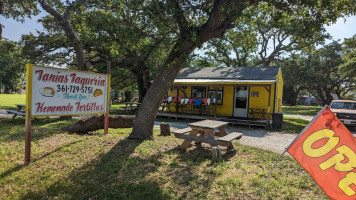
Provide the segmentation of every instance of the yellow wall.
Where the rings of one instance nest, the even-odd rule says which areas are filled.
[[[249,103],[248,108],[258,108],[265,109],[271,114],[277,112],[282,112],[283,81],[281,70],[280,70],[277,76],[277,83],[262,83],[264,82],[257,83],[253,83],[253,86],[250,86],[249,97]],[[229,85],[223,87],[223,105],[217,105],[217,115],[224,116],[233,116],[234,102],[234,86],[231,85],[234,83],[225,83]],[[194,85],[194,83],[187,83],[187,88],[182,90],[186,91],[185,92],[185,96],[181,90],[178,95],[183,98],[191,98],[191,85]],[[270,99],[270,106],[268,109],[268,99],[269,93],[266,88],[262,86],[267,84],[271,84]],[[169,90],[167,94],[168,96],[177,97],[177,89],[172,90],[174,91]],[[201,83],[198,85],[214,85],[213,83]],[[241,85],[245,85],[248,83],[235,83],[236,86]],[[252,96],[252,92],[258,93],[258,97]],[[173,112],[175,111],[175,107],[171,107],[171,111]],[[260,118],[262,115],[255,115],[255,118]],[[208,92],[208,86],[206,88],[206,96]],[[222,83],[217,83],[216,85],[222,85]],[[175,102],[172,102],[172,105],[175,105]]]
[[[217,115],[230,116],[232,116],[233,112],[233,107],[234,101],[233,96],[234,98],[234,87],[232,86],[225,86],[223,89],[223,105],[218,105],[217,108]]]
[[[268,109],[268,101],[269,93],[267,89],[269,89],[269,87],[266,88],[262,86],[251,86],[250,89],[249,104],[249,108],[253,108],[266,109],[268,113],[273,113],[274,103],[274,99],[275,85],[273,82],[271,86],[270,97],[270,105]],[[258,92],[258,97],[254,97],[252,96],[252,92]],[[258,114],[254,116],[257,118],[261,118],[262,116]],[[266,115],[265,118],[267,117]]]

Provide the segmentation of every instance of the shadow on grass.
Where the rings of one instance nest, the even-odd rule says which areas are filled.
[[[44,197],[51,199],[53,198],[66,199],[183,199],[194,191],[189,191],[192,187],[183,191],[178,191],[176,186],[165,186],[173,183],[179,187],[184,188],[193,183],[200,185],[208,191],[213,183],[216,176],[209,176],[202,178],[199,174],[197,168],[207,160],[211,160],[211,150],[207,148],[201,150],[195,149],[183,152],[174,147],[149,156],[142,156],[134,150],[141,145],[142,141],[123,139],[118,142],[110,151],[104,154],[98,159],[93,160],[82,167],[74,171],[66,178],[51,185],[43,191],[30,191],[22,196],[22,199],[40,199]],[[230,151],[223,154],[223,160],[227,160],[234,156],[237,151]],[[174,155],[173,163],[167,164],[165,159],[171,155]],[[210,165],[214,165],[211,161]]]
[[[45,158],[53,153],[57,152],[65,148],[75,144],[81,141],[75,141],[57,148],[54,150],[50,152],[46,153],[40,157],[32,160],[31,162],[33,163]],[[27,164],[20,164],[0,174],[0,179],[1,179],[5,178],[13,173],[18,171],[27,166],[29,165]]]
[[[210,160],[209,166],[213,165],[214,163],[221,162],[225,162],[229,160],[236,155],[236,150],[234,149],[228,151],[223,146],[222,151],[222,156],[220,161],[216,161],[216,162],[212,161],[212,153],[211,149],[208,145],[204,145],[203,148],[196,148],[194,144],[191,144],[192,147],[187,150],[182,149],[181,150],[179,146],[175,148],[165,152],[167,154],[177,153],[179,155],[175,158],[178,160],[189,165],[199,165],[205,162],[207,161],[205,160]]]
[[[105,154],[98,160],[94,160],[75,171],[65,180],[62,180],[48,187],[46,191],[30,192],[21,198],[24,199],[39,199],[45,196],[49,198],[72,199],[170,199],[170,195],[162,191],[159,184],[155,181],[145,180],[145,177],[157,169],[160,164],[157,159],[151,158],[144,158],[130,156],[141,142],[140,141],[124,139],[115,145],[109,152]]]
[[[40,140],[51,136],[58,133],[58,130],[65,124],[72,123],[75,121],[62,121],[57,118],[38,118],[32,120],[31,125],[32,125],[31,138],[32,141]],[[25,123],[25,118],[19,118],[14,120],[9,119],[5,119],[1,121],[0,128],[0,141],[10,142],[11,141],[24,141]]]

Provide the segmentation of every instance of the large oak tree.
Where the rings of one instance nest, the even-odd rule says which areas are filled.
[[[166,93],[174,80],[177,74],[184,64],[190,53],[210,39],[222,37],[227,30],[234,27],[234,22],[239,20],[246,9],[257,5],[263,1],[246,0],[242,1],[225,0],[205,1],[187,1],[172,0],[168,1],[158,1],[157,5],[165,3],[165,11],[162,16],[163,20],[167,16],[172,16],[172,22],[177,23],[179,32],[174,46],[171,50],[163,65],[160,67],[159,72],[148,91],[138,111],[135,124],[129,138],[136,139],[153,139],[153,130],[154,120],[162,98]],[[353,5],[352,1],[272,1],[266,1],[282,12],[287,14],[292,15],[301,7],[305,10],[305,15],[313,15],[316,21],[324,20],[334,18],[335,20],[342,15],[341,12],[348,12]]]

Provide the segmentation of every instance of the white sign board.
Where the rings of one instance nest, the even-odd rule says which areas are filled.
[[[64,115],[100,114],[106,114],[108,107],[108,96],[110,77],[106,74],[101,74],[59,69],[32,65],[29,72],[31,77],[31,83],[28,83],[28,87],[31,91],[31,96],[30,100],[32,117],[33,116]]]

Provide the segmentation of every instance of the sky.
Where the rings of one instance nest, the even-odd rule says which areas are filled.
[[[5,26],[3,29],[3,37],[13,41],[19,41],[22,34],[36,33],[36,30],[44,30],[41,24],[36,21],[47,13],[43,12],[39,15],[31,18],[32,19],[26,18],[25,23],[18,22],[14,20],[10,19],[6,19],[0,15],[1,24]],[[356,16],[352,16],[347,18],[345,23],[344,19],[339,19],[336,23],[326,27],[327,32],[332,36],[334,40],[339,40],[343,41],[345,38],[349,38],[356,34]],[[330,41],[326,42],[329,43]]]

